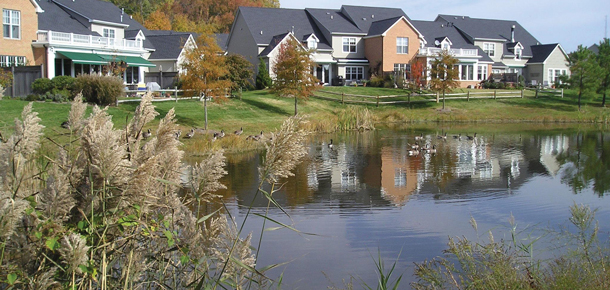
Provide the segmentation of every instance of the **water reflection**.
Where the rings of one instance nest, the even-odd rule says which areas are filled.
[[[542,130],[522,129],[498,125],[490,127],[477,126],[477,142],[451,138],[459,133],[472,135],[475,130],[466,126],[386,129],[368,133],[312,136],[308,156],[294,171],[295,175],[282,181],[283,185],[273,196],[290,214],[290,219],[278,210],[269,212],[273,219],[293,225],[299,230],[319,235],[307,238],[290,231],[270,231],[265,234],[259,257],[261,266],[291,261],[286,268],[270,274],[284,275],[285,289],[324,289],[330,284],[322,271],[335,283],[351,275],[373,285],[376,280],[371,254],[379,249],[385,261],[393,261],[400,255],[397,267],[405,271],[404,286],[408,285],[413,264],[440,255],[446,247],[447,236],[473,236],[469,221],[470,217],[476,218],[481,233],[507,224],[508,217],[514,215],[520,225],[558,225],[567,220],[570,205],[576,202],[602,208],[598,213],[598,220],[610,220],[610,201],[602,197],[610,191],[610,132],[593,128],[546,127]],[[228,156],[227,175],[222,181],[228,188],[219,193],[224,196],[228,209],[238,222],[243,219],[246,207],[253,203],[254,211],[263,212],[269,203],[262,197],[253,200],[259,182],[257,169],[262,161],[262,152]],[[421,132],[425,137],[419,144],[425,147],[436,145],[437,153],[409,156],[410,146]],[[244,232],[260,233],[262,222],[250,218]],[[446,132],[449,137],[446,141],[436,138]],[[332,149],[326,146],[332,137],[334,145]],[[610,229],[602,223],[600,233]]]

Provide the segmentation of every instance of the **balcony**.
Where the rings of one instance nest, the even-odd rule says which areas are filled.
[[[476,49],[450,49],[449,51],[452,56],[457,57],[474,57],[478,56],[478,50]],[[426,47],[419,50],[419,55],[422,56],[436,56],[442,50],[441,48],[431,47]]]
[[[37,33],[37,43],[60,44],[78,46],[83,46],[93,48],[113,49],[130,50],[143,50],[143,42],[140,40],[136,40],[118,39],[98,36],[77,34],[52,31],[41,31]]]

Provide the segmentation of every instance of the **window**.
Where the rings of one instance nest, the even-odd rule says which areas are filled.
[[[515,59],[521,59],[522,53],[522,49],[519,47],[517,45],[514,49],[515,55]]]
[[[22,66],[26,64],[26,58],[23,56],[14,56],[0,55],[0,67]]]
[[[479,64],[478,69],[477,79],[483,81],[481,80],[486,80],[488,76],[488,66],[486,65],[480,65]]]
[[[317,41],[315,39],[311,38],[308,41],[308,48],[311,49],[316,49],[317,47]]]
[[[4,38],[15,39],[20,39],[20,11],[5,9],[3,9],[3,34]]]
[[[397,37],[396,41],[397,53],[400,54],[407,54],[408,52],[408,38],[406,37]]]
[[[396,63],[394,65],[394,71],[395,75],[402,74],[402,77],[406,79],[407,78],[411,71],[411,69],[410,64],[406,64]]]
[[[465,65],[460,65],[461,72],[460,76],[460,80],[474,80],[473,76],[474,74],[474,66],[471,64],[467,65],[463,64]]]
[[[131,67],[127,67],[125,71],[125,82],[128,84],[137,84],[139,81],[139,67],[133,66],[129,66]]]
[[[343,52],[356,52],[356,38],[343,38]]]
[[[353,67],[347,66],[349,67],[345,67],[345,79],[348,80],[360,80],[364,78],[364,68],[360,66],[351,66]]]
[[[104,28],[103,31],[103,37],[111,38],[114,39],[115,37],[115,31],[114,29]]]
[[[444,50],[448,50],[450,49],[450,45],[449,43],[444,41],[442,44],[442,49]]]
[[[560,78],[558,78],[562,75],[567,75],[567,70],[565,69],[549,69],[549,83],[555,84],[556,83],[561,83]]]
[[[484,43],[483,46],[483,51],[489,55],[491,57],[495,56],[495,43]]]

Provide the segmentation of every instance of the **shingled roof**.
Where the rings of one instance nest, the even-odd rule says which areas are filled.
[[[92,31],[84,24],[78,21],[59,6],[50,1],[39,1],[38,4],[44,11],[43,13],[38,13],[38,30],[48,30],[60,32],[88,35],[101,36],[96,32]]]
[[[467,16],[447,15],[438,15],[435,21],[440,22],[454,26],[472,42],[476,40],[495,40],[499,41],[512,42],[511,35],[511,27],[515,25],[515,42],[520,42],[524,48],[522,55],[526,57],[532,55],[530,46],[539,44],[538,40],[534,37],[516,21],[508,20],[485,19],[471,18]],[[513,53],[508,50],[507,46],[504,46],[504,55],[512,55]]]
[[[145,37],[154,45],[155,51],[150,54],[149,59],[153,60],[158,59],[177,59],[182,51],[183,47],[190,35],[191,34],[185,33],[177,33],[173,34],[149,35]]]
[[[71,11],[85,18],[90,21],[101,21],[113,23],[120,25],[128,26],[130,30],[137,29],[145,29],[141,24],[134,20],[127,14],[124,13],[121,9],[110,2],[99,0],[49,0],[60,6],[67,11]],[[45,1],[39,1],[40,3]]]
[[[533,52],[533,57],[529,60],[528,60],[527,64],[539,63],[543,63],[559,45],[558,43],[554,43],[556,44],[551,44],[537,45],[531,46],[532,54]]]

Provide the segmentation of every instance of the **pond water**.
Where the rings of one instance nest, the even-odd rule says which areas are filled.
[[[514,216],[518,229],[534,228],[534,234],[568,225],[569,207],[575,203],[588,205],[596,209],[603,240],[607,239],[610,228],[610,200],[606,195],[610,193],[610,132],[607,128],[567,125],[494,124],[490,125],[461,125],[382,128],[373,132],[312,136],[307,159],[295,169],[295,173],[274,196],[290,216],[271,206],[268,217],[290,225],[304,233],[283,229],[264,232],[258,263],[259,267],[279,263],[287,263],[267,273],[274,279],[283,273],[283,289],[325,289],[333,285],[341,288],[352,278],[356,289],[360,289],[363,282],[376,289],[375,261],[379,253],[388,266],[397,261],[396,275],[404,274],[400,289],[408,289],[413,277],[414,264],[441,255],[450,237],[463,236],[473,239],[487,240],[487,230],[493,230],[496,239],[510,238],[509,219]],[[227,176],[222,181],[229,187],[221,192],[233,216],[240,225],[251,202],[256,213],[264,213],[268,203],[264,196],[253,200],[259,182],[257,169],[262,159],[261,153],[228,156]],[[437,153],[409,157],[410,146],[421,133],[423,138],[419,145],[431,147],[436,144]],[[255,247],[260,235],[263,218],[250,216],[245,227],[246,233],[252,232]],[[535,256],[547,259],[553,255],[538,246]],[[478,232],[468,223],[472,216],[478,223]],[[466,135],[477,133],[476,142],[467,140]],[[448,137],[446,141],[437,137],[446,133]],[[271,228],[278,225],[267,222],[266,227]],[[332,149],[327,146],[331,138],[334,145]],[[452,138],[461,133],[462,139]]]

